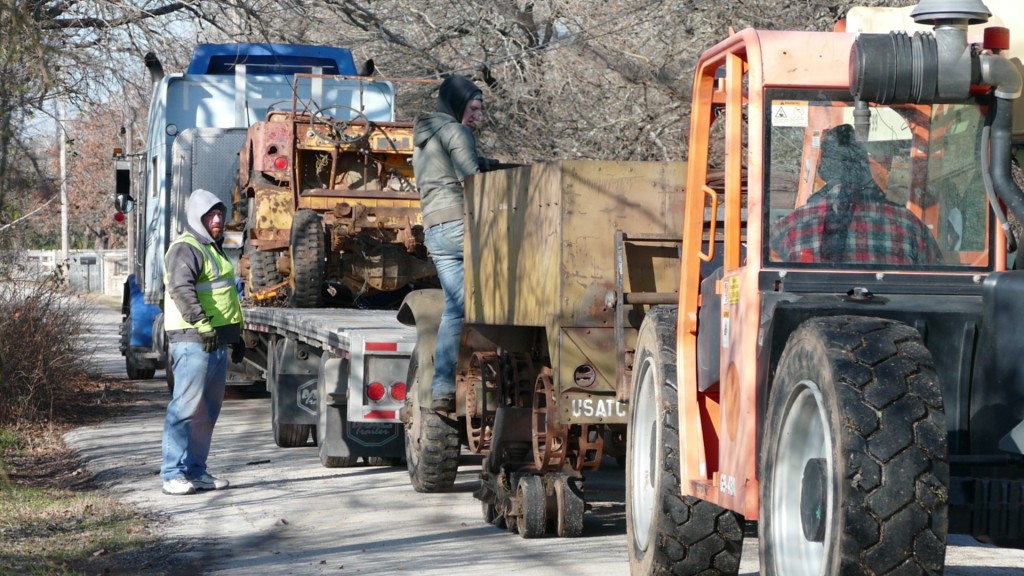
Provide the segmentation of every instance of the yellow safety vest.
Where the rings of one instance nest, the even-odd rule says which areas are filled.
[[[213,327],[242,323],[242,311],[235,283],[235,271],[231,261],[217,251],[200,243],[191,233],[186,232],[171,244],[171,247],[180,242],[186,243],[200,250],[203,255],[203,267],[196,284],[198,298]],[[170,295],[165,294],[164,329],[169,331],[196,327],[185,321]],[[165,267],[164,280],[165,288],[169,281],[169,275]]]

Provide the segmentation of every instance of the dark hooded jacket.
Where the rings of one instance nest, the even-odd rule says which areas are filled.
[[[176,242],[170,247],[165,258],[165,269],[167,273],[167,283],[165,287],[165,297],[171,298],[185,320],[191,324],[195,324],[207,316],[200,303],[195,286],[203,268],[203,254],[193,246],[183,242]],[[226,216],[227,209],[217,196],[207,190],[197,189],[191,195],[187,203],[185,227],[200,243],[212,247],[223,255],[223,236],[215,241],[202,223],[202,217],[213,208],[220,208]],[[235,323],[230,325],[217,327],[218,341],[222,344],[233,344],[241,341],[241,327]],[[172,330],[167,332],[168,342],[202,342],[195,328],[183,330]]]
[[[445,80],[440,88],[435,112],[417,117],[414,128],[414,144],[413,165],[417,186],[420,192],[424,226],[428,227],[446,222],[462,219],[464,206],[463,183],[466,177],[480,171],[475,138],[470,128],[460,123],[466,107],[471,100],[482,96],[481,90],[471,81],[461,76],[454,76]]]

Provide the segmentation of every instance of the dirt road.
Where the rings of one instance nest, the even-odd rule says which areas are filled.
[[[210,463],[212,472],[233,482],[229,490],[174,497],[161,494],[158,474],[163,413],[168,397],[163,380],[140,381],[140,401],[130,414],[97,427],[77,429],[66,436],[67,443],[84,457],[102,485],[120,498],[144,509],[164,513],[163,534],[191,542],[190,555],[212,575],[403,574],[449,576],[453,574],[628,575],[622,473],[610,465],[587,479],[588,498],[594,509],[587,513],[583,538],[576,539],[547,538],[526,540],[483,523],[479,504],[473,497],[480,461],[464,457],[453,493],[426,495],[412,491],[405,468],[322,469],[314,447],[278,449],[271,438],[269,401],[265,398],[228,399],[215,433]],[[995,549],[962,537],[952,537],[947,556],[947,576],[1024,576],[1024,551]],[[123,359],[117,354],[117,311],[96,306],[92,336],[98,348],[93,360],[97,372],[125,377]],[[741,575],[757,575],[757,539],[746,539]]]

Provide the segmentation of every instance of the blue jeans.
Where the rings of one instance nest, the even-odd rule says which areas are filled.
[[[206,462],[209,452],[214,428],[223,404],[227,372],[227,346],[221,346],[211,354],[203,352],[201,343],[175,342],[170,345],[169,369],[173,371],[174,381],[173,397],[167,408],[162,441],[163,462],[160,475],[165,482],[181,475],[191,480],[206,474]]]
[[[464,316],[464,224],[462,220],[456,220],[431,227],[426,230],[424,240],[433,260],[445,297],[445,306],[439,326],[434,357],[434,373],[432,385],[432,394],[434,398],[455,395],[455,379],[461,332]]]

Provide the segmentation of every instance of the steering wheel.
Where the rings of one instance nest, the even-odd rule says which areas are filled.
[[[328,140],[333,144],[340,145],[350,145],[368,137],[371,130],[371,124],[367,116],[361,111],[351,107],[342,105],[335,105],[316,109],[312,118],[315,119],[319,117],[321,121],[329,125],[334,132],[336,137]],[[338,119],[324,113],[333,109],[352,111],[355,115],[350,119]],[[351,126],[362,124],[362,130],[356,134],[347,134],[345,130]]]

